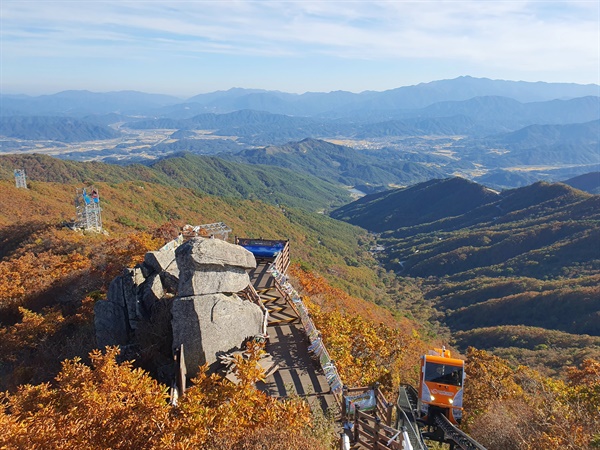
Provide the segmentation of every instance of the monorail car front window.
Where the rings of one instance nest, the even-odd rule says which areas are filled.
[[[435,363],[427,362],[425,369],[425,381],[434,382],[457,386],[462,386],[463,376],[463,368],[455,366]]]

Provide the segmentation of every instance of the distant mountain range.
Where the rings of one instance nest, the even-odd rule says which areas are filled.
[[[326,93],[307,93],[299,95],[279,92],[236,89],[192,97],[186,103],[202,105],[210,112],[225,112],[243,109],[254,109],[283,114],[310,116],[345,117],[371,113],[375,111],[387,111],[422,108],[437,102],[450,101],[460,101],[483,96],[503,96],[522,102],[532,102],[600,95],[600,91],[598,85],[583,85],[559,83],[537,83],[494,80],[465,76],[450,80],[443,80],[392,89],[381,92],[367,91],[357,94],[341,91]]]
[[[41,97],[1,96],[0,108],[3,118],[0,130],[2,153],[33,152],[48,140],[50,147],[64,147],[61,158],[80,160],[98,159],[121,164],[139,162],[150,164],[157,159],[179,152],[209,155],[222,154],[223,159],[254,164],[269,164],[317,176],[324,180],[351,186],[362,185],[368,192],[392,185],[408,185],[429,179],[460,175],[499,189],[518,187],[540,180],[556,181],[599,169],[600,161],[600,86],[553,83],[532,83],[461,77],[379,92],[367,91],[358,94],[343,92],[293,94],[240,88],[198,95],[183,102],[175,97],[135,92],[92,93],[85,91],[69,91]],[[68,144],[119,138],[120,142],[93,146]],[[323,141],[345,143],[339,148]]]
[[[106,114],[110,113],[129,114],[144,114],[155,109],[181,102],[179,98],[158,94],[151,94],[134,91],[126,91],[99,93],[82,90],[69,90],[50,95],[45,95],[34,97],[4,95],[0,96],[2,103],[0,112],[4,115],[61,115],[79,117],[94,114]]]
[[[0,135],[8,137],[29,140],[47,140],[63,142],[72,142],[113,139],[122,135],[122,134],[104,125],[98,125],[72,118],[62,117],[18,116],[12,116],[10,117],[3,117],[0,123]]]
[[[309,137],[318,138],[330,138],[340,136],[362,139],[379,138],[392,136],[461,135],[480,137],[517,130],[535,124],[552,124],[560,125],[600,120],[600,97],[586,97],[566,101],[556,100],[538,103],[524,104],[508,98],[498,97],[478,97],[467,101],[436,103],[423,110],[403,110],[390,115],[397,117],[390,119],[373,118],[374,121],[336,120],[312,117],[299,117],[254,110],[242,110],[221,114],[207,113],[184,119],[163,118],[128,122],[126,126],[133,129],[159,129],[210,130],[213,134],[223,136],[240,136],[245,142],[257,144],[277,144]]]
[[[540,102],[558,99],[562,100],[588,96],[600,96],[600,86],[593,85],[495,80],[465,76],[454,79],[435,81],[378,92],[366,91],[358,94],[341,91],[321,93],[308,92],[300,95],[281,92],[238,88],[193,96],[186,101],[170,96],[129,91],[98,93],[86,91],[68,91],[36,97],[2,95],[2,114],[7,115],[70,115],[75,116],[112,113],[129,114],[139,114],[178,118],[191,117],[204,112],[223,113],[246,109],[265,111],[278,114],[302,116],[319,116],[335,118],[368,115],[375,113],[424,108],[437,102],[462,101],[484,96],[495,96],[506,97],[521,102]]]

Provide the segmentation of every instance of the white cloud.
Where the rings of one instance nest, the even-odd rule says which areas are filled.
[[[192,1],[36,1],[2,0],[2,57],[17,63],[21,57],[61,57],[134,58],[160,57],[160,53],[194,56],[203,53],[265,57],[292,56],[307,58],[320,55],[362,61],[396,61],[400,59],[442,60],[517,71],[589,71],[589,79],[598,78],[600,43],[599,4],[595,1],[488,1],[474,0],[452,1]]]

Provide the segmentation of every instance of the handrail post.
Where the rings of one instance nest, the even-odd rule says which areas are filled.
[[[354,443],[357,443],[359,440],[359,417],[360,409],[358,405],[355,405],[355,409],[354,414],[355,414],[354,419]]]
[[[391,427],[392,422],[392,418],[394,406],[393,402],[392,404],[387,404],[386,419],[386,424]]]
[[[379,438],[380,424],[381,420],[376,414],[375,416],[374,434],[373,439],[373,445],[372,449],[374,450],[378,450],[379,448]]]
[[[343,421],[348,420],[349,416],[346,406],[346,402],[345,398],[348,394],[348,388],[345,384],[342,389],[342,417]]]

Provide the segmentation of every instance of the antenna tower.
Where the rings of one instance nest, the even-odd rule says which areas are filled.
[[[26,177],[24,169],[15,169],[14,172],[15,179],[15,183],[17,188],[22,188],[27,189]]]
[[[99,194],[97,189],[93,185],[88,187],[79,189],[76,190],[75,204],[77,217],[76,220],[75,227],[80,229],[101,232],[102,228],[101,209],[99,201]]]

